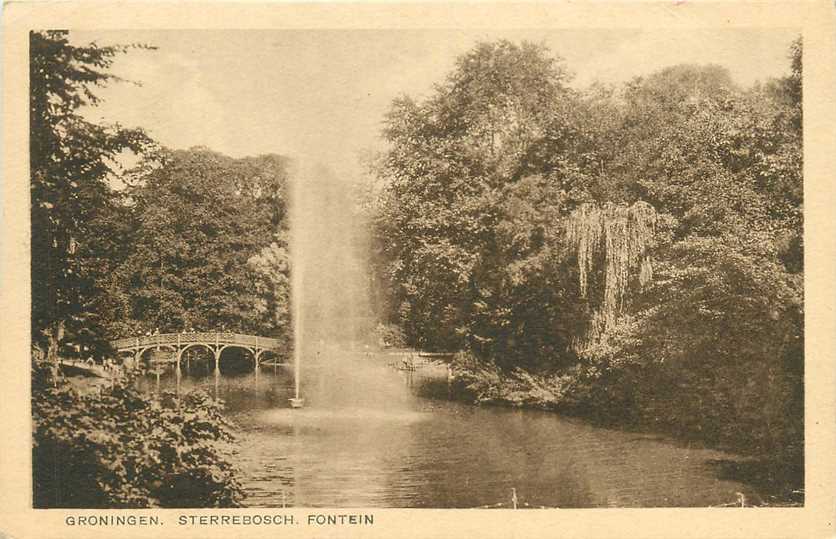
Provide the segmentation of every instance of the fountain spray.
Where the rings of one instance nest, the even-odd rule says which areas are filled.
[[[300,396],[301,360],[303,345],[302,297],[304,265],[302,261],[300,235],[297,230],[302,218],[302,213],[300,192],[303,179],[298,168],[290,180],[290,214],[291,226],[290,251],[292,263],[291,272],[291,299],[294,330],[294,348],[293,352],[294,374],[294,397],[289,400],[291,408],[302,408],[305,401]]]
[[[351,178],[334,173],[330,168],[315,160],[303,160],[296,163],[290,179],[290,217],[291,303],[294,322],[294,363],[297,394],[290,401],[292,407],[311,406],[321,409],[380,405],[390,407],[400,398],[403,388],[397,385],[397,396],[386,389],[385,378],[392,373],[383,366],[372,366],[368,360],[360,362],[356,346],[368,340],[373,328],[368,290],[367,229],[355,201]],[[304,404],[300,395],[301,365],[305,361],[306,391]]]

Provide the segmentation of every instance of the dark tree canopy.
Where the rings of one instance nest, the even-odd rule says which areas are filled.
[[[66,31],[30,33],[30,145],[32,260],[32,331],[34,342],[55,356],[61,339],[101,350],[104,337],[100,308],[102,284],[114,261],[119,259],[123,244],[113,241],[122,235],[122,208],[108,184],[117,156],[124,150],[141,151],[150,142],[141,130],[93,124],[79,114],[80,107],[99,103],[92,88],[106,84],[115,78],[106,71],[116,54],[126,51],[124,47],[74,46],[69,43]]]

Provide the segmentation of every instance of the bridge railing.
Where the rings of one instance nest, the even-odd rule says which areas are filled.
[[[238,345],[266,349],[276,349],[280,343],[277,339],[229,332],[185,332],[183,333],[170,333],[124,338],[111,341],[111,345],[117,349],[141,348],[150,346],[186,344],[203,344]]]

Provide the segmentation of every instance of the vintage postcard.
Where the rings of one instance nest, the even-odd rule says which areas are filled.
[[[836,28],[832,3],[693,3],[689,2],[356,4],[24,2],[4,5],[3,273],[3,441],[0,537],[825,537],[834,535],[833,100]]]

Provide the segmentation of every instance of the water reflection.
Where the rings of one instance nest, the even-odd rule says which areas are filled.
[[[263,507],[299,506],[318,507],[511,507],[511,489],[515,489],[520,507],[636,507],[720,505],[734,500],[738,491],[755,500],[758,494],[739,482],[719,480],[707,461],[728,456],[714,451],[683,447],[653,437],[595,427],[547,412],[471,406],[444,400],[446,383],[427,384],[427,380],[413,375],[410,381],[391,369],[377,373],[387,378],[379,394],[368,388],[350,401],[343,394],[328,396],[329,389],[344,382],[338,373],[325,380],[310,367],[302,386],[303,395],[310,395],[309,407],[291,411],[287,402],[293,391],[293,374],[284,367],[267,367],[241,372],[228,368],[217,374],[195,362],[178,374],[174,371],[151,375],[143,382],[149,390],[172,389],[183,392],[199,387],[225,400],[227,413],[239,431],[239,460],[249,505]],[[428,399],[416,395],[428,389],[443,398]],[[402,389],[398,396],[392,394],[392,382]]]

